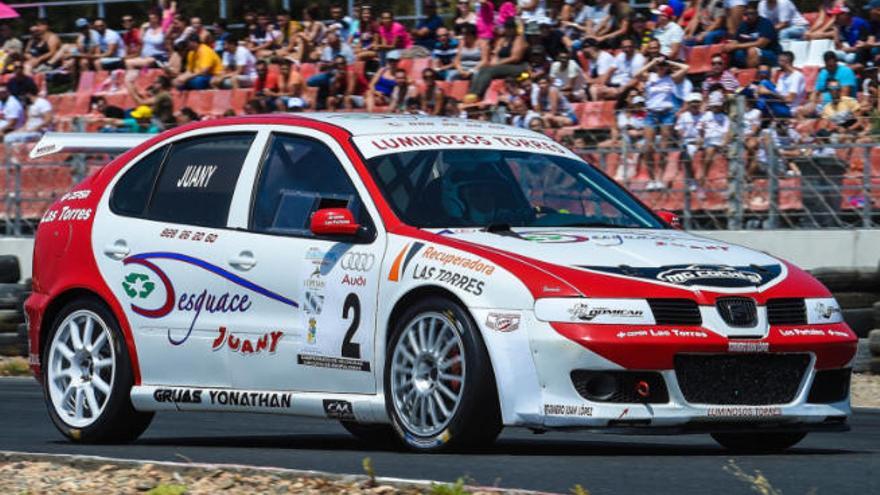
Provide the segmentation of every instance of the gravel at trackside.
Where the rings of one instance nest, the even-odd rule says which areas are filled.
[[[880,408],[880,375],[875,375],[858,373],[853,375],[851,388],[852,392],[852,406],[857,407],[865,407]]]
[[[145,463],[78,456],[25,454],[0,452],[0,493],[31,494],[122,494],[143,493],[148,495],[207,494],[273,494],[277,493],[316,494],[343,494],[412,495],[426,493],[450,493],[450,489],[458,488],[467,493],[486,495],[508,494],[533,495],[537,492],[511,491],[489,488],[473,488],[417,482],[411,483],[379,478],[372,481],[365,476],[349,476],[267,468],[250,468],[239,466],[190,465],[178,463]]]

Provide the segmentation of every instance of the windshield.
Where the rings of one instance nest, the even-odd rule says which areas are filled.
[[[618,185],[582,161],[564,157],[524,152],[471,149],[412,151],[382,155],[366,160],[369,170],[397,215],[406,223],[419,228],[474,227],[487,227],[491,225],[508,225],[512,227],[569,227],[664,228],[660,221]]]

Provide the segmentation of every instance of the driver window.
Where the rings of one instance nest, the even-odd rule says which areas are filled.
[[[355,220],[363,224],[368,223],[367,215],[363,209],[353,185],[342,165],[328,147],[318,141],[303,137],[277,134],[272,137],[268,151],[262,164],[251,216],[250,229],[257,232],[310,236],[309,221],[313,212],[320,208],[346,207],[354,213]]]

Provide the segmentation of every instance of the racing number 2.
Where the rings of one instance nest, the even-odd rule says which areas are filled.
[[[347,320],[350,310],[354,310],[350,325],[344,337],[341,350],[342,357],[346,358],[361,359],[360,344],[352,342],[352,340],[359,327],[361,314],[361,307],[359,299],[356,294],[350,293],[346,298],[343,305],[342,318]]]

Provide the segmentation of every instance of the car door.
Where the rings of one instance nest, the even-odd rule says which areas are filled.
[[[231,217],[230,223],[239,227],[232,235],[238,252],[251,257],[252,266],[238,268],[238,272],[260,285],[283,294],[294,301],[294,305],[264,305],[254,309],[248,317],[230,323],[226,345],[221,351],[228,354],[234,384],[237,388],[372,393],[376,390],[373,340],[380,268],[385,245],[384,233],[379,231],[373,219],[378,217],[356,175],[351,164],[335,141],[321,133],[299,128],[296,133],[277,131],[268,139],[261,164],[253,171],[253,195],[235,200],[238,219]],[[309,228],[310,217],[318,208],[348,208],[364,228],[365,235],[333,238],[314,236]]]
[[[144,384],[215,386],[230,386],[225,355],[211,351],[219,329],[231,319],[247,317],[254,294],[245,288],[231,284],[226,269],[226,226],[231,202],[242,167],[248,159],[256,133],[248,130],[239,132],[212,132],[186,136],[148,152],[125,172],[114,185],[103,213],[97,216],[93,232],[93,243],[101,273],[121,304],[131,325]]]

